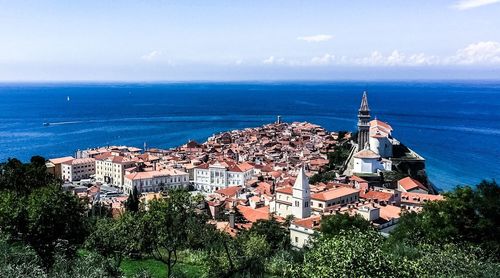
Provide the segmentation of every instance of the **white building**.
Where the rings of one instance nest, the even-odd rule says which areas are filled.
[[[391,133],[393,129],[390,125],[386,123],[376,119],[371,121],[370,120],[369,141],[369,146],[370,150],[384,158],[392,157],[393,153],[393,140]]]
[[[315,233],[319,228],[321,220],[321,215],[316,215],[303,219],[297,219],[292,222],[289,228],[290,234],[291,245],[296,248],[302,248],[308,245],[312,242],[313,237]]]
[[[72,159],[61,163],[62,180],[71,182],[74,181],[78,181],[82,179],[87,179],[95,174],[95,159],[91,158],[81,158],[77,159]]]
[[[122,156],[116,156],[109,154],[103,154],[95,157],[95,170],[96,172],[95,177],[97,181],[104,183],[110,184],[118,187],[123,188],[126,169],[134,167],[136,163],[132,160],[126,157]]]
[[[130,194],[133,190],[134,187],[136,187],[139,193],[148,192],[158,192],[168,188],[183,188],[189,185],[189,174],[185,172],[174,169],[165,169],[161,170],[142,172],[137,172],[126,175],[124,179],[124,192],[128,193]]]
[[[303,167],[302,166],[292,189],[292,215],[296,218],[308,218],[311,214],[311,201],[309,181],[308,177],[306,175]]]
[[[251,179],[254,173],[254,166],[248,163],[242,163],[238,164],[226,162],[217,162],[213,164],[204,164],[197,166],[194,170],[194,184],[197,189],[203,191],[211,192],[231,186],[243,186],[247,180]]]
[[[369,149],[365,149],[358,152],[353,156],[354,162],[353,173],[376,173],[380,170],[391,170],[392,166],[392,162],[387,159],[382,159],[381,156]]]
[[[309,180],[303,168],[301,168],[293,186],[293,187],[288,186],[279,188],[276,189],[274,200],[270,201],[270,212],[282,217],[286,217],[292,215],[296,218],[308,218],[311,214],[311,206],[312,206]]]

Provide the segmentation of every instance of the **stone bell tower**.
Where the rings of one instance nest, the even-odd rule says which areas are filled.
[[[358,151],[360,151],[366,148],[369,143],[369,133],[370,125],[369,123],[371,118],[370,114],[370,110],[368,105],[367,94],[364,90],[360,107],[358,111],[358,139],[357,137],[358,145]]]

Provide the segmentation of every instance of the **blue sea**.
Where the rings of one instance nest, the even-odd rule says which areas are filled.
[[[372,116],[391,124],[394,129],[393,136],[426,158],[428,174],[437,187],[447,190],[458,184],[474,184],[485,178],[500,178],[500,82],[486,81],[448,82],[379,82],[354,81],[350,82],[256,82],[234,83],[168,83],[158,84],[104,83],[0,84],[0,162],[10,157],[16,157],[26,161],[33,155],[41,155],[47,158],[71,155],[78,149],[108,145],[130,145],[140,147],[146,142],[148,147],[170,148],[194,139],[201,142],[216,132],[257,126],[275,121],[277,115],[281,115],[285,121],[307,121],[321,125],[331,131],[356,129],[356,117],[362,93],[366,89]],[[45,121],[51,125],[44,126]]]

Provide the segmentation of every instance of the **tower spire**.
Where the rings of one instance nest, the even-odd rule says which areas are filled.
[[[368,104],[367,96],[367,92],[365,91],[364,90],[361,103],[359,111],[361,112],[362,111],[370,111]]]

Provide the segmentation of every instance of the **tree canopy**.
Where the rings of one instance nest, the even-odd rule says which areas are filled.
[[[455,243],[466,242],[480,245],[500,259],[500,186],[494,181],[483,181],[474,188],[468,186],[464,187],[457,187],[456,189],[445,194],[445,200],[437,202],[429,202],[425,204],[422,212],[418,213],[413,212],[404,214],[401,218],[398,226],[393,233],[391,239],[397,241],[405,241],[411,243],[427,242],[432,243]]]

